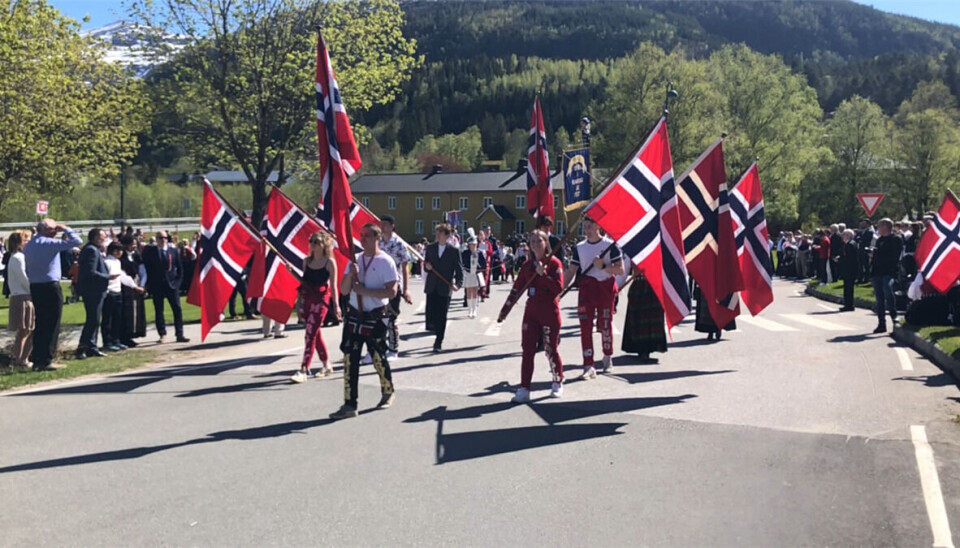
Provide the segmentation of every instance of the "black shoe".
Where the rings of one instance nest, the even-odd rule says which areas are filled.
[[[707,340],[713,340],[714,336],[714,333],[711,332],[707,334]]]
[[[330,418],[334,420],[339,420],[349,418],[353,418],[358,416],[358,412],[356,408],[345,403],[340,409],[329,415]]]
[[[181,335],[176,337],[176,342],[181,343],[186,343],[190,342],[190,339],[185,337]]]
[[[839,312],[850,312],[855,311],[855,308],[853,307],[843,307],[839,309]]]
[[[134,348],[138,346],[138,345],[139,344],[132,340],[123,340],[125,341],[121,341],[123,346],[125,346],[128,348]]]
[[[85,350],[87,357],[104,357],[107,355],[98,348],[91,348]]]
[[[884,325],[878,325],[873,331],[874,334],[878,334],[885,333],[886,331],[886,326]]]
[[[435,343],[433,346],[433,351],[434,353],[438,353],[442,352],[442,347],[441,343]]]
[[[81,360],[86,359],[87,355],[86,351],[82,349],[78,349],[75,353],[74,355],[76,359]],[[33,368],[39,370],[41,369],[36,366]]]

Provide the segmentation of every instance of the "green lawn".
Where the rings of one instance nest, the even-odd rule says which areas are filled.
[[[808,282],[808,286],[818,291],[843,298],[843,282],[841,281],[830,283],[824,286],[819,286],[819,282],[815,279]],[[875,303],[875,299],[872,284],[868,282],[864,284],[856,284],[854,290],[854,297]]]
[[[62,352],[57,362],[68,366],[62,369],[55,371],[34,372],[28,369],[18,368],[0,367],[0,391],[48,381],[68,379],[93,374],[102,374],[113,373],[144,365],[154,361],[157,355],[157,351],[153,349],[132,349],[118,353],[112,353],[102,358],[90,358],[83,360],[76,360],[71,352]]]
[[[61,321],[62,326],[82,326],[86,318],[83,304],[78,302],[64,306]],[[183,322],[188,323],[200,322],[200,312],[199,308],[186,303],[186,298],[181,296],[181,305],[183,313]],[[8,309],[10,300],[0,294],[0,328],[7,327],[9,319]],[[148,298],[146,304],[146,317],[148,325],[154,323],[155,315],[152,299]],[[169,305],[164,305],[164,316],[168,323],[173,323],[173,317]],[[70,295],[69,282],[61,282],[65,298]],[[238,297],[237,305],[242,308]]]

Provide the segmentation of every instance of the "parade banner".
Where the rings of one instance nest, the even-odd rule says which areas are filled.
[[[590,201],[591,179],[590,149],[586,147],[564,151],[562,157],[562,169],[564,180],[565,211],[571,211],[582,207]]]
[[[461,225],[462,221],[462,212],[459,210],[450,211],[445,213],[446,222],[453,227],[458,229]]]

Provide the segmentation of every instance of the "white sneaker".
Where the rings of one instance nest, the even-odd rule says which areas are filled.
[[[583,374],[580,379],[587,380],[595,379],[597,375],[596,369],[592,365],[584,368]]]
[[[306,375],[303,371],[299,371],[290,377],[290,380],[295,383],[304,383],[307,379]]]
[[[558,398],[562,397],[563,393],[563,384],[560,382],[553,382],[551,390],[551,397]]]
[[[360,363],[361,365],[365,365],[372,364],[372,358],[370,354],[368,353],[361,359]]]
[[[613,366],[612,361],[612,356],[604,355],[602,361],[602,373],[607,374],[612,373]]]
[[[399,359],[399,353],[390,351],[386,353],[385,357],[389,360],[395,360]]]
[[[528,389],[520,387],[515,394],[511,401],[515,403],[528,403],[530,400],[530,393]]]

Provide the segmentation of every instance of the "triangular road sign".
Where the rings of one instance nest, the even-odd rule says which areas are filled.
[[[885,196],[885,193],[861,193],[857,194],[857,198],[864,209],[868,217],[872,217]]]

